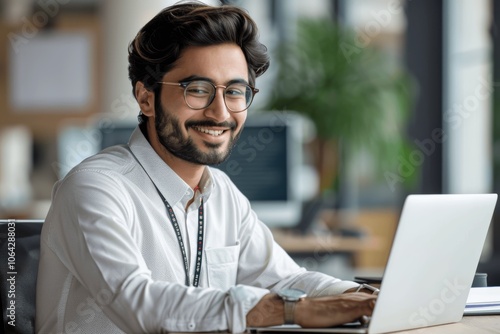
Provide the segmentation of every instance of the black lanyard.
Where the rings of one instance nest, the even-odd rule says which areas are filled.
[[[185,273],[186,275],[185,284],[190,287],[189,272],[189,266],[187,256],[185,249],[183,239],[180,230],[178,222],[173,209],[153,182],[154,185],[165,205],[171,222],[178,240],[181,253],[183,257]],[[204,222],[204,215],[203,198],[201,198],[201,202],[198,211],[198,236],[196,263],[195,272],[193,282],[193,287],[198,287],[199,283],[199,278],[201,270],[203,250]]]
[[[190,286],[189,271],[189,264],[178,222],[173,209],[158,188],[142,165],[129,147],[127,146],[132,155],[138,163],[140,165],[155,187],[159,195],[164,203],[171,222],[175,232],[183,259],[185,272],[185,282],[186,286]],[[204,225],[204,213],[203,198],[202,196],[198,212],[198,223],[197,246],[197,250],[196,263],[193,284],[194,287],[198,287],[199,283],[199,278],[201,270],[203,254]]]

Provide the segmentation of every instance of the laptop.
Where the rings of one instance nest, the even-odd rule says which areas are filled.
[[[375,308],[367,326],[353,323],[338,327],[310,329],[284,325],[264,328],[249,328],[253,332],[289,332],[344,333],[383,333],[459,322],[462,318],[469,293],[497,200],[497,194],[461,194],[459,195],[410,195],[406,198],[401,214]]]

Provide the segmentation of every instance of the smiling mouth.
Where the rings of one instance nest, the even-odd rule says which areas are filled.
[[[199,127],[195,126],[194,129],[200,132],[211,135],[217,137],[223,134],[226,130],[214,130],[203,127]]]

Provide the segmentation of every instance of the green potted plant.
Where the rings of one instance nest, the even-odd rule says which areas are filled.
[[[330,20],[316,20],[306,19],[298,22],[296,38],[279,46],[277,50],[278,69],[275,80],[275,89],[266,107],[270,110],[293,110],[306,116],[315,124],[317,133],[316,146],[316,164],[320,174],[321,190],[331,190],[337,188],[339,177],[339,161],[342,166],[351,155],[359,150],[364,150],[376,156],[378,175],[384,177],[384,171],[394,170],[399,158],[408,154],[410,146],[405,136],[405,126],[413,104],[414,84],[409,74],[389,60],[387,55],[373,47],[361,47],[355,43],[356,39],[354,32],[340,27]],[[336,166],[324,162],[333,156],[337,162]]]

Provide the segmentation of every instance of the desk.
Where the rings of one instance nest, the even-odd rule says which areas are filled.
[[[399,334],[405,333],[412,334],[477,334],[496,333],[500,333],[500,315],[493,316],[464,316],[461,322],[450,324],[417,329],[397,332]],[[219,334],[221,332],[213,332]],[[170,334],[176,334],[175,332]]]
[[[396,332],[401,333],[418,334],[416,333],[429,334],[433,333],[440,334],[455,334],[459,333],[461,334],[500,333],[500,315],[493,316],[467,316],[463,317],[462,321],[457,323],[418,329]]]
[[[406,333],[411,334],[454,334],[458,333],[462,334],[491,333],[500,333],[500,315],[496,315],[492,316],[464,316],[460,322],[456,323],[417,329],[394,332],[400,334]]]
[[[381,247],[380,238],[368,235],[359,238],[355,237],[342,237],[333,235],[327,233],[323,235],[303,235],[286,232],[279,230],[273,230],[273,235],[276,242],[293,258],[297,261],[309,259],[308,263],[313,259],[316,266],[321,262],[331,255],[344,256],[353,268],[358,266],[357,261],[360,253],[374,251]],[[318,270],[316,267],[308,269]],[[309,265],[303,264],[306,268]]]
[[[341,237],[329,234],[321,235],[300,235],[284,232],[277,230],[273,230],[273,235],[277,243],[286,251],[290,254],[302,253],[321,254],[327,253],[348,252],[348,253],[361,251],[362,250],[370,250],[377,249],[380,245],[378,238],[367,236],[359,238],[353,237]]]
[[[290,232],[277,229],[272,231],[277,242],[292,256],[307,256],[335,254],[342,254],[350,256],[355,267],[362,270],[375,271],[385,268],[399,218],[399,211],[389,208],[376,208],[351,211],[347,210],[325,210],[321,212],[319,221],[324,228],[334,231],[345,224],[354,229],[361,231],[366,235],[362,238],[333,236],[327,232],[322,235],[298,235]]]

